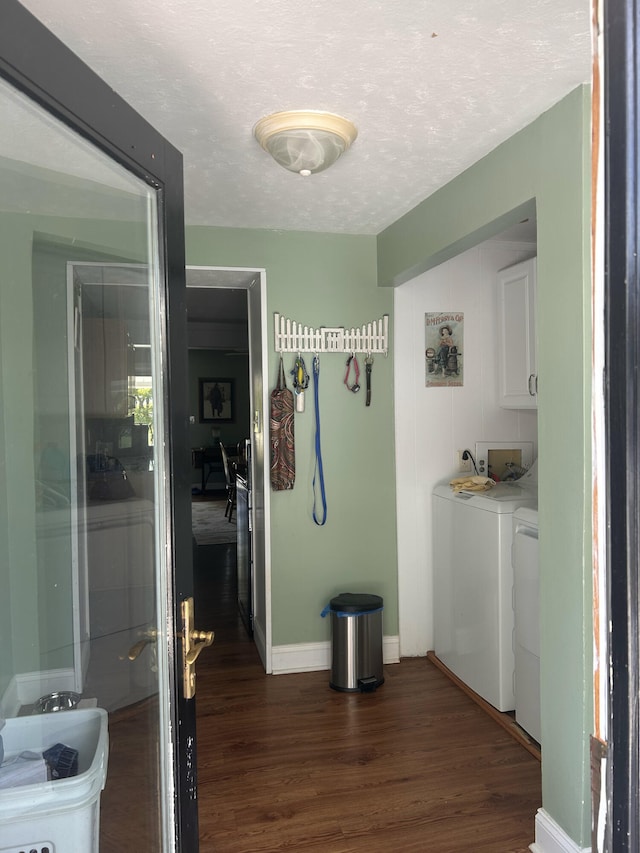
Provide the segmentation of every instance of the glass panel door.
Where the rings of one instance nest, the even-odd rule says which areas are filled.
[[[165,344],[155,191],[7,85],[0,82],[0,428],[0,712],[5,761],[0,771],[0,848],[89,851],[158,851],[174,849],[174,796],[168,651],[173,643],[168,610],[171,549],[165,477]],[[30,762],[19,756],[25,749],[44,757]]]

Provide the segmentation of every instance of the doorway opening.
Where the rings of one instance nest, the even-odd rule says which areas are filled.
[[[219,498],[217,529],[223,533],[220,542],[236,543],[238,580],[237,605],[256,644],[265,672],[271,673],[271,615],[268,534],[269,494],[265,466],[264,414],[266,410],[266,392],[263,380],[267,362],[265,323],[266,313],[266,286],[264,270],[191,266],[186,269],[188,323],[190,431],[192,438],[192,493],[195,504]]]

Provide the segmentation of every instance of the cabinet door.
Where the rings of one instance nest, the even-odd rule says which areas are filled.
[[[500,404],[502,408],[523,409],[537,408],[536,319],[536,259],[533,258],[498,272],[498,300],[500,339],[499,348],[499,386]]]
[[[84,403],[87,415],[94,417],[126,417],[128,409],[128,364],[129,344],[126,326],[121,320],[103,318],[83,318],[83,336]]]

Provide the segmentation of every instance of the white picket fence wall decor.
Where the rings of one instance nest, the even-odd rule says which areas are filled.
[[[274,316],[275,348],[277,352],[345,353],[388,354],[389,345],[388,328],[388,315],[356,328],[332,327],[324,326],[316,329],[293,321],[276,312]]]

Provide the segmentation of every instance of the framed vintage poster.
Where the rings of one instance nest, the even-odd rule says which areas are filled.
[[[463,346],[464,314],[460,312],[440,312],[436,313],[425,313],[425,387],[463,386]]]
[[[199,378],[199,422],[204,423],[218,422],[216,423],[233,422],[235,405],[234,392],[234,380],[227,378],[223,379],[213,378]]]

